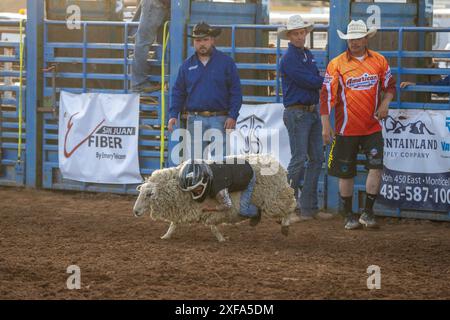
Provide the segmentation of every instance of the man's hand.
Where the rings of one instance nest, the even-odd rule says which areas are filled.
[[[378,120],[382,120],[386,118],[387,118],[389,110],[389,103],[385,103],[384,100],[379,106],[376,112],[375,116]]]
[[[169,132],[172,132],[174,130],[173,125],[174,127],[177,123],[177,119],[175,118],[170,118],[168,122],[168,128]]]
[[[333,141],[335,134],[331,126],[328,115],[324,116],[322,116],[322,131],[323,143],[326,145],[330,143]]]
[[[224,129],[227,130],[231,130],[235,129],[236,125],[236,120],[235,120],[232,118],[227,118],[227,119],[224,125]]]
[[[375,116],[377,119],[378,120],[382,120],[386,118],[387,118],[389,110],[389,105],[392,100],[394,97],[394,95],[392,93],[388,92],[384,95],[383,99],[379,105],[379,106],[376,112]]]
[[[401,88],[403,89],[404,88],[410,85],[416,85],[416,83],[410,82],[401,82],[400,87]]]

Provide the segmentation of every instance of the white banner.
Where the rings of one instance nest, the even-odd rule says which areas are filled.
[[[450,211],[450,111],[426,110],[390,110],[388,118],[383,122],[384,152],[384,163],[383,182],[381,190],[382,201],[390,205],[407,209],[427,209],[439,211]]]
[[[278,160],[285,169],[288,166],[291,156],[288,133],[283,121],[284,106],[281,104],[243,105],[240,110],[240,114],[237,120],[236,131],[236,139],[231,138],[230,145],[231,154],[270,154]]]
[[[139,120],[139,94],[101,94],[97,93],[75,94],[61,91],[60,100],[59,127],[59,165],[63,178],[85,182],[117,184],[134,184],[143,182],[139,169],[138,146]]]

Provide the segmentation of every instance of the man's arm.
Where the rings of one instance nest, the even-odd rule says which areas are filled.
[[[242,105],[242,91],[240,79],[236,65],[233,60],[230,64],[231,71],[229,87],[230,103],[230,108],[229,117],[235,120],[238,118],[240,109]]]
[[[183,66],[180,66],[177,78],[174,86],[172,90],[171,103],[169,107],[169,114],[168,129],[170,132],[173,131],[173,126],[176,125],[178,117],[180,112],[184,106],[187,96],[186,86],[184,73]]]
[[[388,115],[388,111],[390,102],[391,102],[395,95],[396,89],[396,83],[394,78],[392,75],[390,68],[386,59],[384,59],[383,71],[381,79],[381,84],[382,90],[384,94],[383,98],[378,107],[376,112],[375,117],[379,120],[385,119]]]
[[[324,79],[322,76],[313,73],[309,70],[303,66],[297,61],[293,61],[293,59],[285,55],[283,65],[284,63],[283,69],[284,73],[294,81],[299,87],[309,89],[321,89]]]
[[[336,103],[337,99],[337,95],[339,83],[339,75],[337,67],[334,62],[330,62],[328,66],[323,83],[321,92],[320,101],[320,111],[322,123],[322,135],[324,144],[329,144],[333,139],[335,135],[330,122],[329,115],[334,107]]]

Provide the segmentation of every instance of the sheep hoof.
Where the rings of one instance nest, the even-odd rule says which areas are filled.
[[[166,235],[162,236],[161,235],[160,239],[165,240],[167,240],[171,238],[170,236]]]
[[[284,236],[288,236],[289,232],[289,226],[282,226],[281,228],[281,232]]]

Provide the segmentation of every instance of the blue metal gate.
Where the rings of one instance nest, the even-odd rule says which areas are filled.
[[[130,29],[138,24],[131,22],[119,22],[87,21],[81,22],[81,38],[70,41],[50,41],[49,36],[50,28],[58,34],[58,27],[69,35],[71,31],[66,29],[66,22],[44,20],[44,85],[43,89],[44,101],[42,135],[43,135],[42,154],[43,188],[126,193],[135,193],[135,185],[113,185],[86,183],[63,179],[59,171],[58,156],[58,121],[59,95],[62,90],[74,93],[96,92],[103,93],[130,93],[130,67],[132,60],[131,54],[134,48],[134,44],[130,42]],[[161,153],[160,142],[162,117],[161,98],[161,91],[145,94],[141,94],[139,142],[139,154],[141,174],[145,176],[160,168],[160,157]],[[116,34],[118,28],[122,37],[115,42],[93,42],[89,40],[89,29],[97,28],[96,33],[113,27]],[[160,45],[153,45],[154,58],[149,63],[156,68],[156,72],[148,77],[150,81],[162,83],[160,73],[162,49]],[[167,159],[167,142],[164,146],[164,159]],[[95,57],[95,52],[100,50],[102,57]],[[98,69],[107,71],[97,71]],[[168,75],[165,80],[169,79]]]
[[[0,135],[0,185],[17,186],[21,186],[25,184],[25,174],[24,170],[26,141],[25,136],[25,106],[26,92],[25,79],[26,75],[25,66],[25,26],[26,22],[4,20],[0,22]]]

